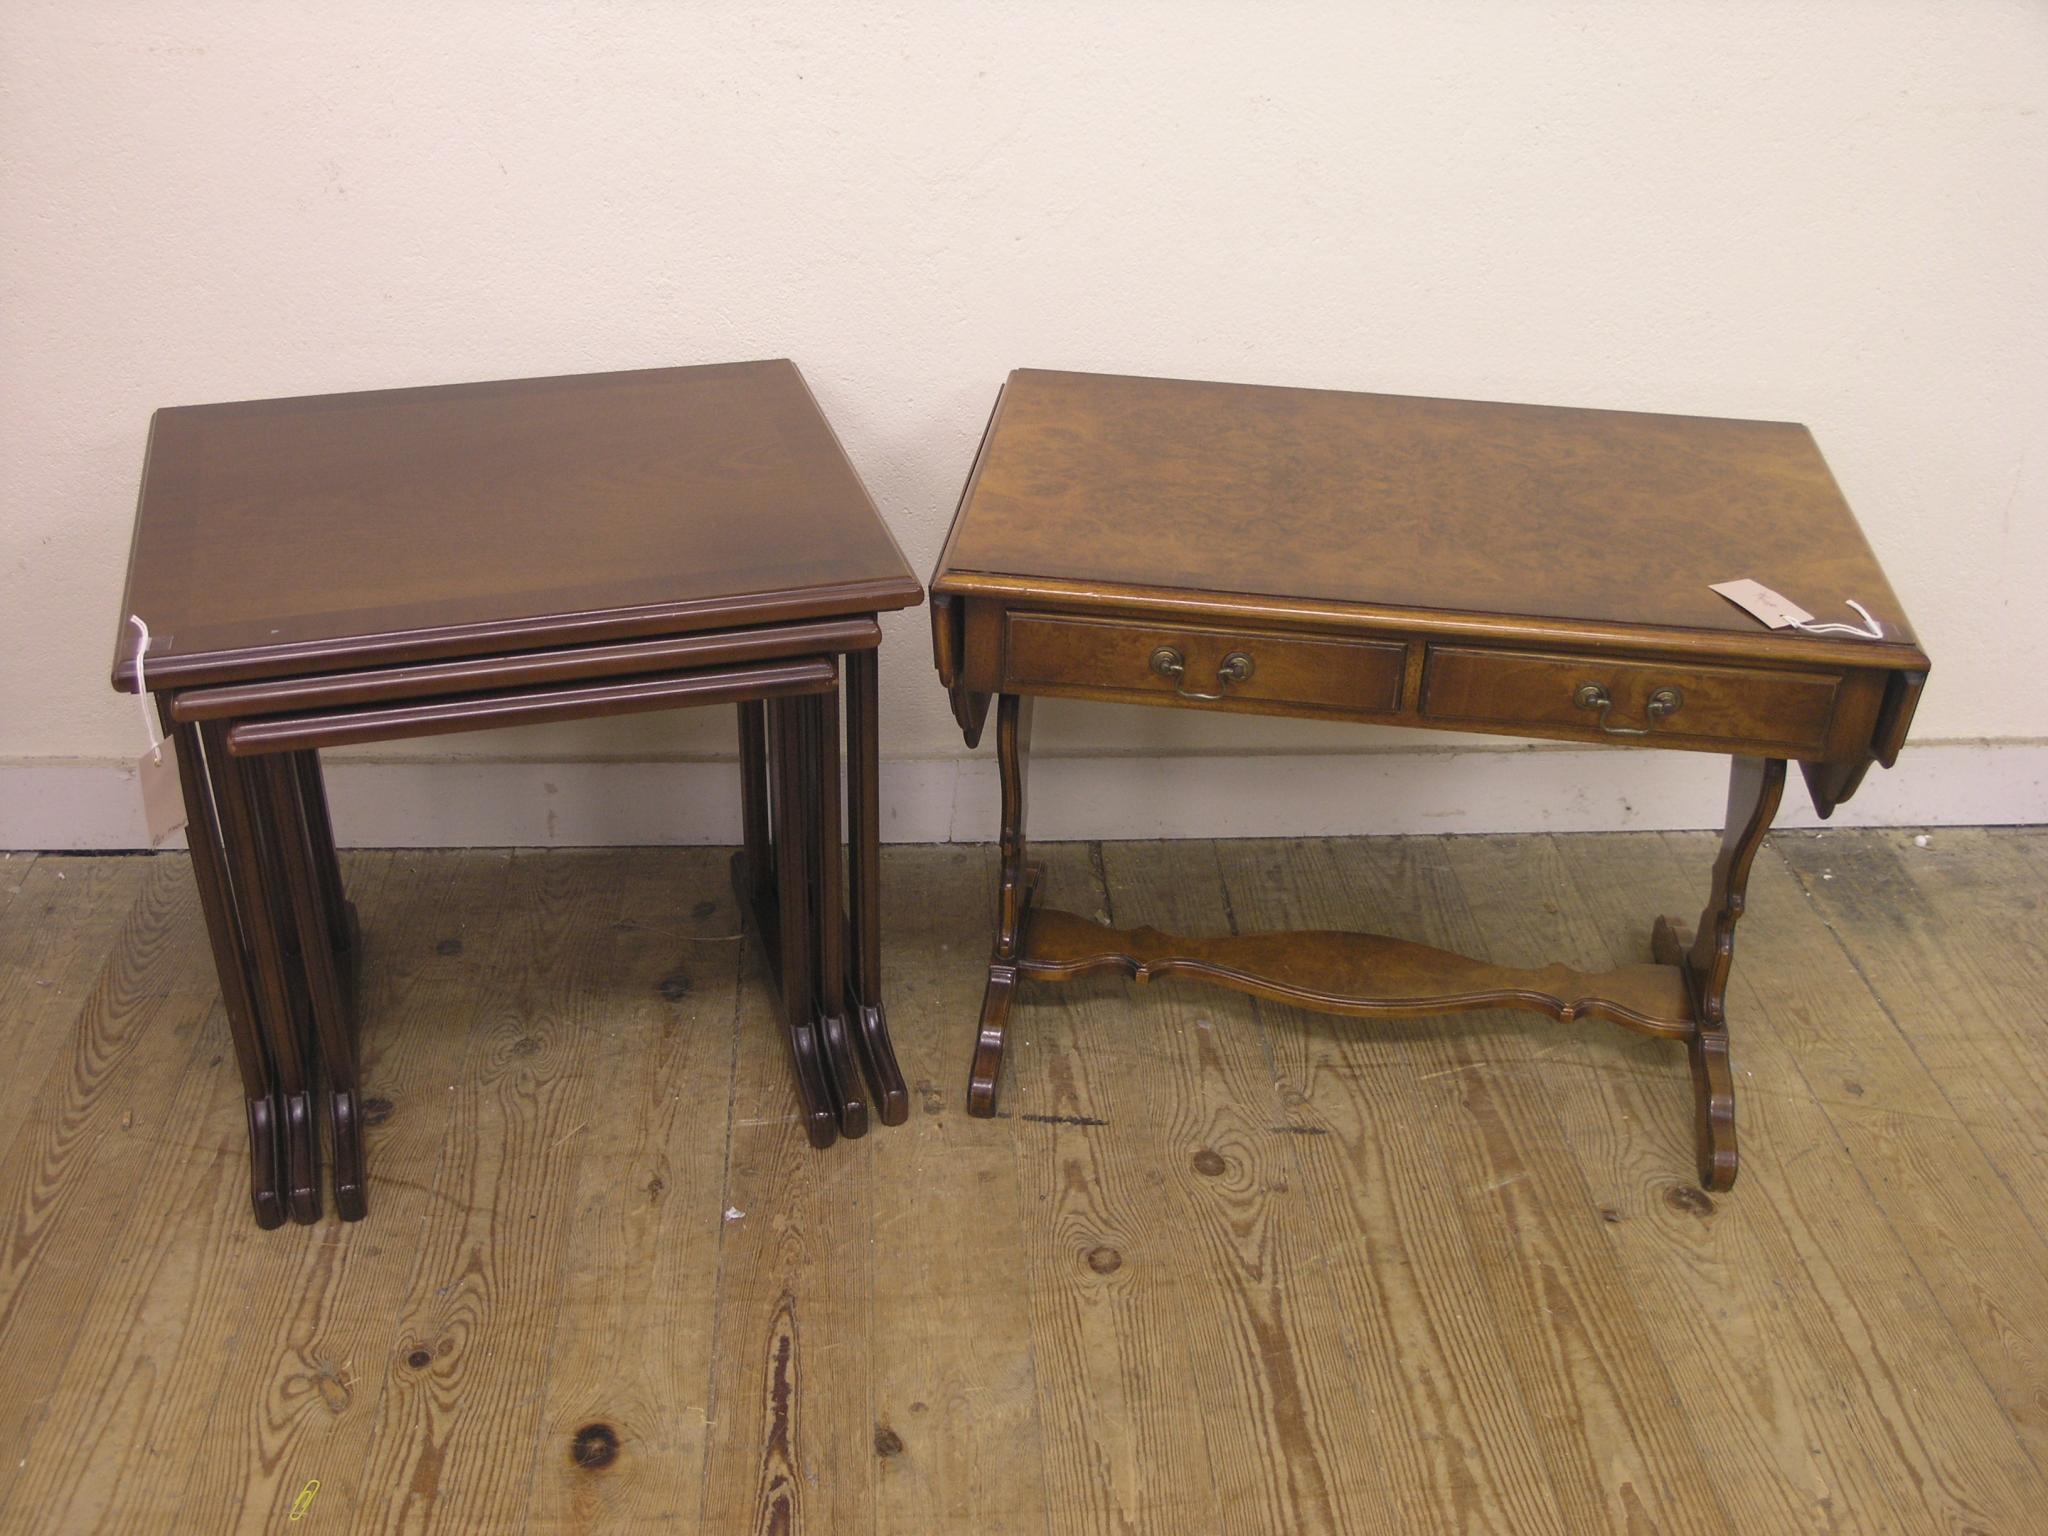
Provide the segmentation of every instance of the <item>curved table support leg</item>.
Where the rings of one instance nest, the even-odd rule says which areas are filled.
[[[165,729],[177,752],[194,876],[214,958],[244,1097],[249,1146],[251,1204],[258,1227],[273,1230],[285,1221],[282,1150],[279,1140],[280,1104],[254,1001],[255,988],[227,874],[219,823],[196,725],[173,723],[165,702],[159,701]]]
[[[292,755],[280,754],[254,759],[257,773],[264,776],[265,833],[274,839],[285,891],[300,938],[300,959],[324,1082],[323,1099],[330,1125],[333,1158],[331,1180],[337,1211],[345,1221],[360,1220],[367,1212],[366,1175],[362,1145],[359,1077],[353,1028],[336,965],[337,950],[344,952],[343,936],[333,931],[329,916],[346,910],[332,903],[320,869],[319,834],[303,792],[306,784],[300,765]]]
[[[1037,872],[1027,864],[1026,819],[1026,779],[1032,700],[1004,693],[997,705],[997,744],[1001,791],[1001,862],[998,892],[998,927],[979,1026],[968,1092],[968,1113],[983,1117],[994,1115],[1010,1006],[1018,979],[1018,960]]]
[[[1673,918],[1659,918],[1653,931],[1653,952],[1659,962],[1680,967],[1693,1002],[1694,1030],[1688,1042],[1695,1092],[1698,1173],[1703,1188],[1723,1192],[1734,1184],[1738,1169],[1733,1080],[1724,1004],[1732,965],[1735,926],[1745,910],[1747,882],[1754,860],[1780,804],[1787,766],[1781,759],[1737,758],[1732,764],[1726,825],[1709,895],[1696,938]]]
[[[275,855],[262,824],[254,763],[231,756],[226,741],[227,722],[209,721],[201,726],[202,741],[223,833],[238,914],[256,983],[256,1011],[275,1076],[286,1207],[292,1220],[304,1224],[318,1220],[321,1208],[317,1132],[313,1122],[311,1068],[307,1034],[287,945],[285,897]]]
[[[909,1112],[907,1088],[888,1032],[881,990],[878,677],[877,652],[865,649],[846,654],[846,773],[848,808],[848,879],[851,914],[848,931],[849,1005],[877,1114],[884,1125],[904,1124]]]
[[[782,1016],[809,1144],[820,1149],[831,1146],[839,1131],[813,1020],[811,985],[814,968],[803,790],[801,700],[779,699],[770,704],[776,873],[774,911],[778,935],[772,959],[780,971]]]
[[[805,698],[800,704],[804,719],[804,757],[808,794],[804,797],[811,827],[810,852],[815,970],[813,984],[814,1015],[833,1093],[841,1133],[851,1139],[865,1134],[868,1128],[868,1100],[848,1023],[845,954],[845,892],[843,879],[838,694],[834,691]]]

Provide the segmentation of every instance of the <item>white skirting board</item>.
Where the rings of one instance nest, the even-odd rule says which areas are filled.
[[[1042,840],[1689,829],[1719,826],[1725,794],[1726,760],[1699,754],[1538,746],[1303,755],[1039,756],[1031,760],[1029,833]],[[737,773],[731,761],[556,761],[347,757],[327,766],[337,837],[344,846],[592,846],[731,843],[739,837]],[[1996,825],[2048,823],[2048,742],[1953,741],[1910,745],[1893,771],[1874,770],[1834,825]],[[0,759],[0,849],[125,849],[147,843],[132,764],[58,759]],[[986,747],[971,757],[885,760],[880,774],[885,841],[986,843],[997,836],[998,793],[993,751]],[[1796,770],[1789,778],[1780,826],[1819,826]]]

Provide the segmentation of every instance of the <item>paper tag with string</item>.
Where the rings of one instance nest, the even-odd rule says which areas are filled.
[[[1795,620],[1809,620],[1813,617],[1773,590],[1750,578],[1710,584],[1711,589],[1744,609],[1772,629],[1789,627]]]
[[[1778,592],[1750,578],[1710,584],[1710,589],[1744,609],[1772,629],[1792,628],[1810,634],[1839,635],[1876,640],[1884,638],[1883,627],[1860,602],[1849,598],[1846,605],[1862,616],[1863,624],[1815,621],[1814,616]]]
[[[187,816],[178,773],[176,755],[158,733],[151,697],[146,687],[144,656],[150,641],[147,624],[133,614],[129,620],[138,632],[135,665],[138,698],[141,704],[146,736],[151,745],[137,759],[137,777],[141,788],[145,817],[152,846],[160,846],[163,841],[186,824]]]

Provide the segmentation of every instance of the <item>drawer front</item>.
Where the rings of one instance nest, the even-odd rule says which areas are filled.
[[[1005,649],[1005,685],[1023,691],[1048,687],[1093,691],[1212,706],[1242,705],[1336,713],[1385,715],[1399,708],[1406,648],[1400,643],[1014,613],[1008,620]]]
[[[1833,675],[1678,662],[1672,663],[1434,645],[1428,651],[1421,704],[1423,718],[1564,731],[1593,738],[1767,749],[1786,755],[1818,755],[1825,746],[1840,679]]]

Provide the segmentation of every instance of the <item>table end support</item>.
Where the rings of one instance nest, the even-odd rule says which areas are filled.
[[[1734,1184],[1739,1166],[1732,1067],[1725,1019],[1705,1012],[1690,957],[1693,940],[1687,927],[1677,919],[1660,915],[1652,930],[1652,953],[1657,962],[1678,968],[1693,1002],[1694,1027],[1686,1042],[1694,1090],[1697,1171],[1701,1187],[1711,1192],[1724,1192]]]
[[[1699,1180],[1704,1189],[1718,1193],[1733,1187],[1738,1170],[1733,1078],[1724,1005],[1733,961],[1735,929],[1746,908],[1747,883],[1753,864],[1780,804],[1787,772],[1784,759],[1738,757],[1732,760],[1726,821],[1709,894],[1696,937],[1674,918],[1659,918],[1651,935],[1654,958],[1681,970],[1693,1004],[1694,1030],[1687,1043],[1695,1090],[1695,1117]]]
[[[1009,1013],[1018,982],[1025,923],[1041,870],[1028,863],[1026,833],[1026,778],[1031,718],[1031,699],[1004,693],[997,701],[997,744],[1001,799],[1000,874],[998,888],[998,922],[970,1074],[968,1108],[970,1115],[986,1118],[994,1115]]]

